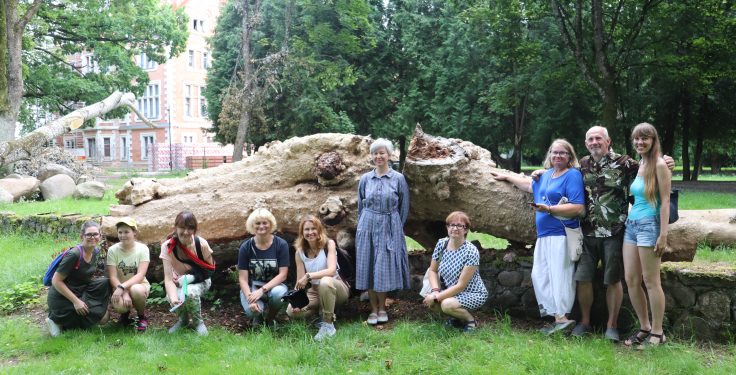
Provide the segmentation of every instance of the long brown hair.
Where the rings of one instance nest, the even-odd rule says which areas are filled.
[[[182,211],[176,216],[175,220],[174,231],[166,237],[169,239],[177,237],[176,232],[177,227],[192,229],[196,235],[198,227],[198,223],[196,218],[192,212],[188,211]]]
[[[325,230],[320,220],[316,217],[312,215],[305,215],[301,220],[299,226],[298,232],[298,236],[294,242],[295,249],[299,250],[306,254],[306,250],[310,249],[309,242],[304,238],[303,233],[304,227],[307,222],[309,222],[313,224],[319,235],[317,248],[320,249],[324,248],[324,247],[327,242],[328,238]]]
[[[652,139],[652,145],[649,151],[641,156],[642,160],[644,163],[644,171],[643,175],[645,184],[645,198],[651,203],[656,205],[658,188],[656,174],[656,167],[658,159],[662,156],[661,151],[660,141],[655,127],[648,123],[641,123],[636,125],[632,131],[631,137],[632,145],[635,138],[648,138]]]

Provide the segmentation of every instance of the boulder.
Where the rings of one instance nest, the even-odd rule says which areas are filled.
[[[74,194],[76,187],[73,178],[65,174],[58,174],[45,179],[40,185],[41,192],[44,200],[51,200],[62,199],[66,197],[71,196]]]
[[[94,181],[90,181],[88,182],[84,182],[77,185],[73,194],[75,198],[80,198],[103,199],[105,192],[105,184],[100,182]]]
[[[13,201],[18,201],[21,197],[31,198],[38,190],[40,181],[34,177],[23,177],[19,178],[6,178],[0,179],[0,187],[13,196]]]
[[[72,180],[77,180],[78,174],[69,168],[65,166],[58,164],[53,163],[49,163],[41,167],[36,177],[42,182],[51,177],[60,174],[64,174],[72,178]]]
[[[4,189],[2,188],[0,188],[0,203],[12,203],[14,199],[12,194],[11,194]]]

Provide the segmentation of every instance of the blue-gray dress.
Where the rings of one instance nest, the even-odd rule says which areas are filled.
[[[391,169],[384,176],[378,177],[374,170],[363,175],[360,180],[358,191],[358,223],[356,237],[356,289],[363,290],[371,289],[377,292],[384,292],[410,288],[410,278],[407,251],[403,228],[409,214],[409,191],[404,175]]]

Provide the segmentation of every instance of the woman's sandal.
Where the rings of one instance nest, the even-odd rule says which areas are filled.
[[[629,338],[624,341],[624,345],[629,347],[641,345],[644,341],[648,339],[651,333],[651,330],[645,330],[641,329],[635,334],[630,336]],[[644,334],[643,336],[640,334]]]
[[[463,331],[467,333],[471,333],[475,331],[477,327],[476,321],[475,320],[471,320],[466,322],[462,329],[463,329]]]
[[[637,347],[637,349],[642,350],[646,349],[650,347],[656,347],[664,344],[668,341],[665,336],[663,331],[663,333],[661,334],[650,334],[648,339],[641,343],[642,344]],[[652,337],[653,338],[657,340],[657,342],[650,341]]]

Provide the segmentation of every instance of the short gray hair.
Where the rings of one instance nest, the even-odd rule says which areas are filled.
[[[377,138],[370,146],[370,153],[373,154],[379,150],[381,148],[385,148],[390,157],[390,155],[392,155],[394,150],[392,142],[386,139],[382,138]]]
[[[601,130],[606,140],[610,140],[610,137],[607,128],[604,127],[599,125],[598,125],[591,127],[586,133],[586,139],[589,132],[596,130]]]

